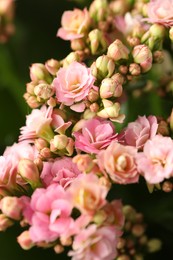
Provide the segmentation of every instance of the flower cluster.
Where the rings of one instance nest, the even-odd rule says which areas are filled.
[[[18,142],[7,148],[0,158],[0,210],[0,230],[5,230],[18,221],[24,230],[17,239],[22,248],[29,249],[34,246],[43,247],[53,247],[56,253],[61,253],[66,246],[70,248],[68,255],[74,260],[97,259],[101,260],[126,259],[121,257],[124,252],[126,231],[131,232],[139,241],[135,243],[153,244],[142,240],[145,229],[141,219],[136,216],[133,210],[133,227],[131,231],[127,230],[130,213],[128,206],[124,209],[121,198],[110,201],[108,192],[114,189],[115,185],[128,185],[139,182],[142,177],[147,185],[150,192],[156,189],[161,189],[166,192],[172,191],[173,185],[171,181],[173,177],[173,141],[172,137],[173,127],[173,113],[166,119],[153,115],[139,115],[136,120],[123,124],[126,116],[123,109],[129,94],[136,95],[135,84],[141,86],[138,94],[142,94],[149,87],[159,93],[170,94],[173,78],[168,75],[165,85],[156,86],[151,74],[160,66],[161,74],[159,80],[164,78],[164,59],[165,55],[164,42],[166,38],[173,42],[173,0],[164,1],[158,0],[144,1],[108,0],[94,0],[88,9],[76,9],[64,12],[61,22],[62,26],[57,32],[57,36],[70,41],[72,51],[62,60],[51,59],[43,63],[33,63],[30,68],[30,81],[26,85],[25,101],[31,109],[31,113],[26,116],[26,124],[21,127]],[[129,254],[133,255],[136,249],[134,243]]]

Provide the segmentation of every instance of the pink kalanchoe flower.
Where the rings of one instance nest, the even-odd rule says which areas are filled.
[[[167,179],[173,176],[173,140],[169,137],[165,137],[160,135],[156,135],[152,140],[148,140],[145,144],[143,150],[143,152],[138,153],[136,157],[137,167],[138,171],[143,175],[147,182],[151,184],[156,184],[161,182],[165,179]]]
[[[76,8],[73,10],[69,11],[65,11],[62,16],[61,23],[62,27],[58,30],[57,35],[59,37],[65,40],[72,40],[80,38],[82,38],[84,35],[88,30],[91,23],[91,18],[90,18],[88,10],[85,8],[82,10]]]
[[[79,177],[73,181],[68,189],[69,196],[72,198],[73,206],[79,209],[81,213],[86,214],[91,214],[95,213],[98,209],[105,205],[106,201],[106,196],[108,192],[108,188],[107,187],[100,184],[99,179],[96,175],[90,173],[86,175],[84,174],[79,175]]]
[[[165,1],[159,0],[152,0],[148,3],[147,8],[147,10],[148,18],[144,19],[150,23],[157,23],[167,27],[169,27],[173,26],[173,0],[163,0]]]
[[[50,126],[52,119],[50,115],[51,111],[52,113],[52,109],[50,106],[47,110],[47,108],[44,104],[41,108],[42,109],[33,109],[31,113],[32,114],[27,115],[26,118],[26,126],[21,127],[20,130],[21,134],[19,137],[19,141],[28,140],[32,141],[36,138],[39,137],[43,137],[42,134],[42,132],[47,133],[47,139],[49,135],[50,140],[52,137],[53,139],[53,133]]]
[[[31,219],[31,226],[29,230],[30,234],[30,238],[31,238],[33,242],[51,242],[57,239],[63,234],[64,236],[68,236],[71,231],[71,227],[73,226],[73,219],[71,218],[72,206],[70,198],[64,190],[63,187],[57,184],[51,184],[47,189],[41,188],[36,189],[31,198],[31,202],[30,204],[31,208],[34,212]]]
[[[62,116],[63,116],[63,112],[57,109],[53,109],[52,107],[48,107],[48,108],[44,105],[39,109],[33,109],[31,113],[32,114],[27,115],[26,118],[26,125],[20,128],[21,135],[19,137],[19,141],[28,140],[32,142],[35,138],[40,137],[48,141],[50,141],[54,136],[53,130],[61,134],[64,134],[66,130],[71,124],[71,122],[65,122]]]
[[[1,192],[8,192],[12,193],[17,191],[18,189],[18,185],[22,185],[21,186],[25,185],[25,182],[21,180],[21,179],[17,174],[17,170],[19,161],[23,158],[24,158],[32,160],[36,159],[37,153],[34,147],[25,142],[20,142],[22,143],[15,143],[11,146],[7,147],[5,151],[4,152],[3,156],[0,156],[0,186]]]
[[[95,86],[93,84],[95,80],[91,73],[91,70],[84,65],[78,62],[74,61],[68,67],[64,68],[60,68],[60,69],[57,74],[57,77],[54,79],[53,84],[55,88],[57,101],[62,103],[67,106],[71,106],[71,109],[78,112],[83,112],[85,108],[85,104],[83,102],[86,98],[88,94],[90,89]],[[74,104],[77,103],[79,104]]]
[[[135,147],[129,146],[125,146],[120,144],[115,141],[113,141],[107,148],[106,150],[102,150],[98,155],[97,157],[100,168],[106,175],[108,175],[113,182],[121,184],[127,184],[134,183],[138,182],[139,176],[137,170],[135,161],[135,157],[137,153],[137,149]]]
[[[68,255],[72,257],[71,259],[74,260],[90,260],[88,259],[97,260],[114,260],[117,255],[116,247],[118,240],[119,235],[117,231],[114,226],[106,226],[98,228],[97,226],[93,224],[94,225],[90,225],[85,229],[81,230],[80,233],[75,236],[74,239],[72,246],[73,251],[69,251]]]
[[[102,149],[106,148],[111,142],[113,140],[118,139],[118,135],[115,131],[114,126],[110,121],[99,118],[93,118],[82,122],[82,129],[79,131],[74,132],[73,134],[75,138],[75,148],[88,153],[97,153]]]
[[[76,164],[74,162],[73,164],[72,158],[67,157],[63,157],[61,158],[57,158],[53,161],[44,162],[43,165],[43,169],[40,176],[42,180],[46,187],[53,183],[58,183],[65,188],[81,173],[78,169]]]
[[[138,116],[137,120],[134,121],[129,123],[125,131],[125,138],[126,144],[133,146],[134,146],[138,149],[142,149],[145,143],[148,139],[151,139],[156,135],[158,127],[157,118],[154,116],[147,116],[149,117],[143,116]]]

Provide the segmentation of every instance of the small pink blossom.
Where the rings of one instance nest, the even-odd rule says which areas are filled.
[[[52,132],[50,126],[52,119],[50,115],[50,109],[52,113],[52,108],[49,107],[47,110],[47,108],[44,104],[41,108],[42,109],[33,109],[31,113],[32,114],[27,115],[26,118],[26,126],[21,127],[20,130],[21,134],[19,137],[19,141],[28,140],[32,141],[39,136],[40,131],[44,129],[48,130],[47,131],[47,135],[50,131],[50,136],[53,137]]]
[[[115,141],[113,141],[107,148],[106,150],[102,150],[98,155],[97,160],[98,158],[98,164],[103,172],[106,171],[106,174],[110,177],[113,182],[121,184],[128,184],[138,182],[139,174],[138,174],[135,162],[135,157],[137,153],[137,149],[135,147],[129,146],[125,146],[120,144]]]
[[[44,139],[48,141],[53,138],[54,134],[53,135],[53,130],[59,133],[60,134],[64,134],[67,128],[71,125],[71,121],[65,122],[63,117],[64,113],[58,109],[53,109],[52,107],[48,107],[48,108],[44,105],[39,109],[33,109],[31,113],[32,114],[27,115],[26,118],[26,125],[20,128],[21,135],[19,137],[19,141],[27,140],[31,141],[31,142],[38,137],[42,137]]]
[[[75,138],[75,148],[88,153],[97,153],[102,149],[106,148],[111,142],[111,141],[117,139],[119,134],[115,133],[114,125],[110,121],[98,118],[93,118],[82,122],[82,127],[81,131],[74,132],[73,134]]]
[[[88,30],[91,23],[91,19],[89,15],[89,13],[87,9],[82,10],[75,8],[74,10],[70,11],[65,11],[62,16],[61,23],[62,27],[58,30],[57,35],[59,37],[65,40],[72,40],[80,38],[82,38],[84,35]]]
[[[173,26],[173,0],[163,0],[165,1],[159,0],[152,0],[148,3],[147,8],[148,19],[147,17],[145,20],[150,23],[157,23],[167,27],[169,27]]]
[[[65,188],[80,174],[80,171],[78,169],[76,164],[74,162],[73,164],[72,158],[67,157],[63,157],[61,158],[57,158],[53,161],[44,162],[43,165],[43,169],[40,176],[42,180],[46,187],[53,183],[58,183]]]
[[[30,204],[31,208],[34,212],[31,219],[31,226],[29,230],[31,238],[33,242],[43,242],[41,241],[50,242],[56,240],[61,234],[66,235],[70,234],[71,227],[73,224],[73,220],[70,215],[71,215],[72,207],[71,201],[69,197],[61,186],[57,184],[51,184],[47,189],[41,188],[36,189],[31,198],[31,202]]]
[[[74,240],[72,246],[73,251],[69,251],[68,255],[72,257],[72,260],[90,260],[88,259],[97,260],[112,260],[116,258],[117,254],[116,247],[118,240],[118,235],[116,230],[114,226],[106,226],[98,228],[97,226],[93,224],[94,225],[90,225],[85,229],[81,230],[79,234],[74,237]]]
[[[147,116],[149,117],[143,116],[138,116],[137,120],[129,123],[125,131],[125,138],[126,144],[133,146],[134,146],[138,149],[142,149],[145,143],[148,139],[151,139],[156,135],[158,126],[157,119],[155,116]]]
[[[80,102],[82,102],[87,96],[91,88],[94,87],[93,84],[95,80],[91,73],[91,70],[84,65],[78,62],[74,61],[68,67],[64,68],[60,68],[60,69],[57,74],[57,77],[54,79],[53,84],[55,88],[57,101],[71,107],[72,110],[80,112],[83,112],[85,105],[82,103],[75,104],[75,103]]]
[[[25,182],[21,180],[21,178],[17,175],[18,171],[17,170],[19,161],[23,158],[33,160],[36,158],[37,154],[34,147],[25,142],[20,142],[22,143],[15,143],[11,146],[7,147],[5,151],[4,152],[3,156],[0,156],[0,185],[1,193],[4,189],[4,192],[12,192],[12,193],[18,190],[18,185],[24,186]]]
[[[106,200],[105,200],[108,190],[107,188],[99,183],[99,179],[96,175],[92,174],[84,175],[86,174],[81,174],[78,178],[73,181],[68,190],[69,195],[72,199],[74,207],[78,208],[81,212],[81,213],[88,214],[92,214],[100,208],[106,203]]]
[[[147,182],[151,184],[156,184],[161,182],[165,179],[167,179],[173,176],[173,144],[173,140],[169,137],[164,137],[160,135],[156,135],[152,140],[148,140],[145,144],[143,150],[143,152],[138,153],[136,157],[137,167],[138,171],[143,175]]]

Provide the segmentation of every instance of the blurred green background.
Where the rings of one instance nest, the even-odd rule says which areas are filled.
[[[82,4],[88,4],[92,1],[84,1],[80,0],[76,1],[54,0],[15,0],[15,33],[6,44],[0,44],[0,153],[2,154],[6,146],[11,145],[16,142],[19,134],[19,128],[25,124],[25,116],[30,112],[23,98],[26,83],[30,81],[29,74],[29,68],[32,63],[42,63],[51,58],[60,59],[66,56],[70,50],[70,43],[62,40],[56,37],[56,32],[60,26],[60,22],[63,11],[71,9],[74,7],[82,7]],[[148,234],[152,237],[157,237],[163,240],[163,247],[160,252],[147,257],[146,259],[173,259],[172,245],[173,243],[173,195],[164,193],[160,191],[150,194],[147,189],[145,184],[141,181],[140,185],[116,186],[116,195],[113,193],[109,195],[114,198],[122,198],[123,203],[132,204],[139,211],[143,212],[148,226]],[[20,232],[19,228],[15,226],[4,233],[0,233],[0,243],[1,247],[0,256],[0,260],[7,260],[16,259],[21,260],[40,259],[42,256],[45,260],[58,259],[68,259],[66,254],[56,255],[51,249],[39,249],[35,248],[29,251],[23,251],[16,241],[16,237]],[[128,120],[135,120],[138,114],[150,114],[151,108],[153,114],[163,116],[168,116],[172,105],[172,100],[161,100],[155,95],[146,95],[137,99],[130,98],[126,107],[128,115]]]

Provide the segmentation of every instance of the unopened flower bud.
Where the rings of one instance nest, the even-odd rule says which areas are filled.
[[[104,16],[105,18],[107,13],[108,7],[108,5],[107,0],[96,0],[92,2],[89,9],[90,18],[91,16],[93,20],[97,22],[100,21],[104,20]]]
[[[66,135],[60,134],[62,135],[55,135],[54,137],[50,142],[50,149],[52,152],[56,152],[58,150],[62,150],[66,148],[68,141],[68,137]]]
[[[31,249],[34,245],[34,244],[30,237],[29,230],[27,230],[23,231],[17,238],[17,241],[21,247],[22,249],[27,250]]]
[[[93,55],[97,54],[101,52],[101,53],[106,50],[107,46],[107,42],[104,35],[100,30],[96,29],[95,29],[91,31],[90,32],[88,35],[90,43],[90,46],[91,52]]]
[[[72,238],[70,237],[61,236],[60,239],[61,244],[64,246],[70,246],[72,243]]]
[[[94,164],[92,158],[87,154],[80,154],[76,155],[73,159],[73,161],[76,165],[77,163],[77,166],[79,170],[79,171],[84,172],[90,172],[94,166]]]
[[[75,51],[80,50],[84,50],[86,46],[84,40],[80,38],[78,39],[71,40],[71,49]]]
[[[130,260],[130,256],[123,254],[119,256],[115,259],[118,260]]]
[[[115,61],[117,61],[121,59],[128,59],[129,50],[128,49],[119,39],[118,39],[113,42],[113,43],[109,45],[107,53],[108,57],[112,58]]]
[[[104,108],[101,111],[97,112],[97,115],[103,118],[108,119],[108,118],[112,121],[119,122],[123,122],[124,118],[124,115],[119,115],[120,108],[120,104],[118,102],[114,103],[108,100],[104,99],[102,100]]]
[[[91,88],[88,94],[88,99],[90,102],[94,102],[98,100],[99,96],[98,89],[95,89]]]
[[[20,220],[22,211],[22,205],[19,198],[10,196],[7,196],[1,199],[1,209],[2,213],[6,215],[8,217],[15,220]]]
[[[123,85],[123,84],[125,80],[125,79],[123,75],[119,73],[115,73],[111,78],[120,84]]]
[[[96,113],[91,111],[90,109],[86,109],[84,112],[83,117],[85,120],[91,119],[91,118],[95,117]]]
[[[122,90],[122,85],[118,83],[118,82],[111,78],[104,78],[106,79],[102,80],[100,88],[100,97],[104,99],[105,99],[113,97],[120,97],[122,93],[123,89]]]
[[[41,186],[40,178],[40,174],[37,167],[33,161],[28,159],[22,159],[19,161],[18,168],[18,172],[24,180],[28,182],[31,186],[34,189]]]
[[[30,77],[32,81],[34,81],[38,82],[40,80],[44,80],[49,83],[52,81],[52,77],[51,77],[44,64],[39,63],[35,63],[31,65],[30,70]]]
[[[120,73],[124,75],[126,75],[128,72],[128,66],[124,65],[120,65],[118,70],[119,70]]]
[[[134,76],[137,76],[141,74],[141,69],[140,65],[139,65],[136,63],[131,63],[129,67],[129,73]]]
[[[72,52],[70,53],[69,53],[63,61],[63,67],[68,67],[72,62],[77,61],[77,62],[80,61],[80,58],[77,52]]]
[[[143,235],[145,231],[145,227],[143,225],[139,224],[135,224],[134,226],[133,224],[132,230],[132,234],[137,237],[139,237]]]
[[[93,112],[97,113],[99,109],[99,105],[95,102],[96,103],[92,103],[89,108],[90,108],[91,112]]]
[[[127,41],[131,47],[133,47],[140,44],[140,39],[137,37],[128,36],[127,39]]]
[[[173,184],[169,181],[164,181],[162,185],[162,189],[163,191],[168,193],[172,191],[173,189]]]
[[[157,24],[153,24],[150,28],[149,31],[152,38],[153,36],[155,40],[156,39],[164,38],[165,34],[166,30],[165,32],[165,27],[163,25],[156,23]]]
[[[42,104],[37,100],[36,96],[32,96],[28,93],[25,93],[23,96],[29,107],[31,107],[33,109],[37,108]]]
[[[96,59],[96,66],[98,70],[97,74],[97,78],[102,79],[108,77],[108,78],[111,77],[115,69],[115,62],[110,58],[106,55],[103,55],[101,56]]]
[[[172,26],[169,31],[169,37],[172,42],[173,42],[173,26]]]
[[[48,142],[45,140],[41,138],[37,138],[35,141],[35,143],[34,143],[36,147],[39,151],[46,147],[48,147]]]
[[[10,219],[4,214],[0,214],[0,231],[4,231],[8,228],[12,226],[14,223],[11,219]]]
[[[58,244],[54,246],[54,249],[55,253],[59,254],[63,252],[64,251],[64,247],[62,245]]]
[[[26,89],[27,93],[31,94],[29,95],[34,95],[34,89],[36,85],[34,82],[30,82],[26,84]]]
[[[47,105],[51,107],[55,107],[57,103],[56,104],[56,99],[52,97],[50,97],[47,101]]]
[[[50,150],[50,148],[47,147],[43,148],[40,152],[40,156],[43,158],[47,158],[45,159],[51,158],[52,154]]]
[[[169,136],[170,132],[169,131],[168,123],[166,121],[162,120],[161,120],[158,125],[157,133],[162,135],[165,136]]]
[[[59,61],[54,59],[49,59],[51,60],[47,60],[45,64],[45,66],[49,73],[53,75],[57,75],[56,74],[58,71],[60,67],[60,62]]]
[[[132,55],[135,63],[140,64],[141,68],[142,68],[142,72],[146,72],[151,69],[152,65],[152,54],[148,46],[144,44],[139,45],[135,46],[132,52]]]
[[[153,55],[153,60],[155,63],[159,63],[159,64],[163,62],[164,60],[164,55],[163,51],[158,50],[154,52]]]
[[[148,252],[152,253],[157,251],[161,249],[162,245],[162,242],[158,239],[153,239],[155,238],[151,239],[150,239],[147,244]]]
[[[49,99],[52,95],[53,97],[54,92],[53,87],[50,85],[45,83],[41,83],[35,87],[34,90],[34,94],[38,97],[36,98],[40,98],[44,100]]]

